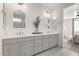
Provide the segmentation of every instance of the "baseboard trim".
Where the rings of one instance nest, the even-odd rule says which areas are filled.
[[[37,53],[31,56],[35,56],[42,53],[47,51],[56,47],[58,47],[58,45],[55,46],[50,48]]]

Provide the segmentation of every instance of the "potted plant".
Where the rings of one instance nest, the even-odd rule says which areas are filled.
[[[35,27],[35,33],[39,33],[38,30],[39,24],[41,20],[40,21],[40,16],[37,16],[35,21],[33,23]]]

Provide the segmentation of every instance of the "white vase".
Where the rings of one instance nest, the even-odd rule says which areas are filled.
[[[38,28],[35,28],[35,33],[38,33]]]

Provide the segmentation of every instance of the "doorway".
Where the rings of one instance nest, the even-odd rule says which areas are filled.
[[[63,42],[64,46],[63,47],[72,51],[73,52],[78,53],[79,49],[78,51],[79,45],[79,44],[75,43],[75,41],[79,42],[78,41],[77,39],[76,41],[76,36],[78,39],[78,35],[77,35],[79,32],[79,23],[78,19],[74,18],[70,18],[72,19],[64,19],[63,22],[63,34],[64,32],[63,36],[64,36]]]
[[[63,10],[65,11],[62,13],[64,13],[63,26],[63,35],[64,39],[63,40],[63,44],[64,46],[63,47],[72,51],[79,54],[78,51],[79,53],[79,15],[77,18],[77,10],[78,12],[77,7],[77,5],[75,4],[71,6]],[[75,11],[76,13],[74,13]]]

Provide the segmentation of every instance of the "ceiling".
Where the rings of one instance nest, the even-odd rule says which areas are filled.
[[[75,3],[26,3],[32,6],[38,6],[39,7],[40,6],[48,9],[61,8],[65,8],[70,6],[74,4]]]
[[[41,3],[41,5],[45,7],[50,9],[57,8],[65,8],[70,6],[74,4],[75,3]]]
[[[42,7],[43,7],[47,9],[53,10],[54,9],[61,8],[65,8],[63,9],[64,11],[64,18],[72,18],[74,14],[75,8],[76,10],[75,3],[27,3],[25,4],[33,7],[39,7],[37,8]],[[73,5],[74,5],[74,6],[73,7]]]
[[[71,19],[76,17],[77,7],[77,5],[75,4],[69,7],[64,9],[64,19]]]
[[[64,11],[64,18],[72,18],[74,14],[74,12],[76,8],[75,6],[72,6],[76,4],[74,3],[26,3],[32,6],[33,7],[43,7],[47,9],[53,10],[54,9],[61,8],[65,8],[63,9]]]

